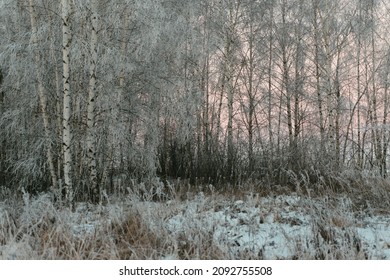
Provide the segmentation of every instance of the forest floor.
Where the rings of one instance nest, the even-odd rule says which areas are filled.
[[[54,206],[51,195],[43,194],[31,198],[26,192],[20,201],[5,197],[0,203],[0,259],[271,259],[390,259],[390,209],[362,196],[358,197],[343,193],[313,197],[292,192],[288,193],[270,193],[264,196],[256,192],[246,190],[234,193],[219,192],[207,187],[204,189],[185,193],[185,198],[171,195],[169,199],[156,201],[155,196],[139,195],[131,192],[121,197],[106,197],[106,203],[99,205],[84,203],[77,203],[72,211],[66,208]]]

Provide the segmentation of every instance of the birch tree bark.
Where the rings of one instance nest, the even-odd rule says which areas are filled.
[[[61,0],[62,11],[61,15],[62,21],[62,39],[63,77],[63,145],[64,161],[63,165],[64,169],[64,184],[66,199],[66,203],[71,203],[73,199],[72,165],[73,164],[72,157],[72,153],[71,144],[72,140],[71,121],[71,103],[70,80],[70,56],[71,34],[69,16],[70,18],[70,8],[68,0]]]
[[[92,196],[92,201],[98,202],[100,198],[100,192],[98,188],[97,179],[96,146],[95,121],[95,113],[96,91],[96,72],[98,52],[97,46],[98,24],[97,4],[96,0],[91,0],[91,9],[92,13],[91,18],[92,31],[91,29],[90,52],[90,56],[89,83],[88,100],[87,109],[87,155],[89,175],[90,192]]]

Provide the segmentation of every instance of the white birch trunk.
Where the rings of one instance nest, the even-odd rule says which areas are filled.
[[[66,195],[67,203],[71,203],[73,199],[72,169],[72,159],[71,142],[72,138],[71,127],[71,110],[70,75],[70,53],[71,35],[69,25],[70,8],[69,5],[68,0],[61,0],[62,8],[62,23],[63,47],[62,51],[63,59],[63,142],[64,164],[64,184]]]
[[[92,200],[96,203],[99,199],[100,194],[97,183],[96,152],[96,134],[94,130],[95,126],[95,113],[96,91],[96,75],[97,51],[97,38],[98,20],[96,0],[93,0],[91,4],[92,5],[91,10],[92,10],[91,21],[92,26],[90,46],[90,56],[91,54],[90,63],[90,69],[88,101],[87,110],[87,127],[88,131],[87,142],[87,154],[89,174],[89,178],[90,188],[92,196]]]

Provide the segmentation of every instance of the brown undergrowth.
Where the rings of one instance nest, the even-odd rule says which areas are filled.
[[[314,185],[306,174],[290,174],[295,187],[269,186],[263,188],[261,182],[249,182],[227,187],[223,190],[217,189],[210,185],[200,186],[194,189],[187,184],[182,184],[176,194],[172,185],[169,189],[170,201],[145,201],[145,194],[138,199],[134,197],[134,193],[128,195],[125,202],[107,202],[107,205],[90,205],[71,210],[56,206],[49,194],[32,197],[25,193],[21,199],[5,199],[0,205],[0,259],[71,259],[76,260],[123,259],[262,259],[263,250],[255,253],[242,251],[236,256],[216,242],[213,231],[204,229],[201,225],[191,224],[190,229],[174,236],[163,226],[170,218],[186,210],[186,204],[194,201],[200,192],[204,193],[203,202],[197,206],[194,215],[201,215],[209,210],[220,211],[231,201],[242,200],[254,207],[261,207],[259,197],[267,197],[272,198],[278,195],[289,195],[293,193],[299,197],[304,197],[306,202],[302,207],[311,213],[314,237],[310,246],[315,248],[309,252],[302,244],[308,241],[290,241],[296,246],[298,259],[340,259],[367,258],[366,252],[362,250],[362,245],[354,229],[357,221],[355,217],[345,213],[360,213],[385,211],[389,205],[390,183],[385,179],[351,175],[335,176],[330,180],[319,177]],[[275,217],[275,223],[283,224],[283,221]],[[344,251],[349,247],[349,252]]]

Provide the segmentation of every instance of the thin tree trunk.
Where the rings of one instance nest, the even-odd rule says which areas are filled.
[[[6,139],[7,138],[2,135],[0,138],[0,184],[5,184],[6,180],[4,172],[6,168],[5,166],[6,154],[5,150],[6,144]],[[4,102],[5,96],[4,92],[2,88],[3,80],[3,75],[1,67],[0,68],[0,120],[4,112]],[[0,129],[2,130],[4,125],[0,125]]]
[[[324,61],[326,89],[327,112],[328,118],[328,125],[327,138],[329,146],[328,151],[329,160],[329,164],[331,169],[336,170],[338,165],[338,161],[339,161],[336,149],[336,113],[335,96],[334,87],[332,81],[332,66],[333,50],[331,46],[331,28],[329,20],[320,15],[321,25],[323,28],[322,34],[323,40],[325,61]],[[328,7],[329,3],[327,1],[325,9],[327,14],[333,13],[333,7]]]
[[[272,161],[274,149],[273,140],[273,136],[272,113],[272,86],[273,64],[273,41],[274,43],[273,28],[274,14],[273,3],[271,3],[270,12],[270,20],[269,49],[268,72],[268,105],[267,103],[268,109],[267,115],[268,121],[268,137],[269,145],[268,170],[268,174],[272,177],[273,167],[273,159]]]
[[[52,139],[50,131],[50,124],[49,117],[47,111],[47,100],[45,91],[43,83],[43,79],[40,67],[41,67],[41,58],[39,53],[38,44],[38,33],[36,21],[36,17],[33,0],[29,0],[29,8],[31,25],[32,33],[32,40],[34,51],[34,56],[36,67],[36,73],[38,92],[39,102],[44,126],[46,147],[46,154],[52,183],[52,187],[56,190],[58,180],[55,168],[53,154]]]
[[[124,98],[124,94],[126,73],[126,62],[125,64],[127,47],[128,46],[127,41],[128,40],[127,33],[129,26],[130,15],[128,15],[128,11],[127,6],[123,14],[124,18],[123,23],[121,35],[121,39],[120,54],[122,58],[122,64],[120,67],[119,85],[117,93],[117,98],[114,110],[115,121],[119,122],[119,130],[124,131],[130,135],[132,134],[132,121],[126,121],[126,116],[123,114],[121,114],[121,105],[125,102]],[[122,155],[125,153],[126,149],[120,142],[119,147],[115,147],[113,142],[112,149],[112,153],[116,155],[115,149],[119,149],[120,161],[121,163],[119,168],[122,170],[126,170],[125,163],[123,160],[124,156]],[[130,97],[127,106],[131,109],[131,99]],[[115,136],[115,131],[111,133]],[[118,141],[121,142],[122,140]],[[128,138],[131,139],[131,137]],[[131,143],[131,141],[128,142]]]
[[[289,143],[289,151],[290,153],[288,157],[289,169],[291,169],[292,165],[292,160],[291,156],[293,149],[293,131],[292,120],[291,97],[290,82],[289,71],[287,53],[287,34],[283,31],[281,40],[282,62],[283,87],[285,91],[286,100],[287,114],[288,137]],[[286,9],[287,1],[283,0],[282,7],[282,22],[283,30],[286,30]]]
[[[339,68],[340,52],[338,55],[337,62],[336,71],[335,90],[336,104],[335,115],[336,113],[335,120],[335,147],[336,165],[337,169],[340,165],[340,131],[341,105],[341,93],[339,75]]]
[[[301,120],[300,103],[300,99],[303,93],[304,65],[304,51],[302,45],[302,19],[299,19],[299,23],[297,29],[297,42],[296,49],[295,72],[295,80],[294,103],[294,138],[293,136],[294,151],[295,159],[300,157],[298,149],[298,138],[301,132]],[[300,0],[299,5],[299,9],[301,16],[303,13],[303,9],[304,1]]]
[[[313,13],[314,15],[313,20],[314,30],[315,52],[315,60],[316,82],[317,102],[319,118],[320,140],[320,154],[325,156],[325,129],[324,125],[323,106],[323,99],[321,89],[320,64],[321,66],[320,55],[320,46],[318,20],[318,5],[317,0],[315,0],[313,6]]]
[[[204,93],[205,94],[204,99],[203,121],[204,135],[204,149],[205,155],[208,155],[210,151],[210,128],[209,121],[210,123],[209,116],[209,64],[209,59],[208,54],[207,56],[204,68],[204,72],[202,76]]]
[[[254,167],[253,148],[253,140],[254,122],[253,122],[255,110],[255,104],[253,88],[254,68],[254,38],[253,23],[251,20],[250,24],[249,53],[249,75],[248,79],[249,87],[248,91],[249,99],[248,125],[248,155],[249,167],[248,169],[250,173],[252,172]]]
[[[61,16],[62,18],[62,35],[63,39],[62,46],[63,70],[63,141],[64,163],[64,184],[66,196],[66,202],[71,205],[73,198],[72,166],[73,165],[71,144],[72,140],[71,121],[71,103],[70,80],[70,54],[71,34],[69,16],[70,18],[70,8],[68,0],[61,0],[62,10]]]
[[[364,95],[361,92],[361,57],[360,59],[361,53],[361,26],[362,12],[361,1],[359,1],[359,11],[358,32],[357,37],[358,35],[357,57],[357,93],[359,97]],[[357,161],[357,165],[361,170],[363,167],[363,158],[364,154],[362,149],[361,132],[361,124],[360,103],[360,97],[357,104],[357,146],[358,151],[357,154],[358,158]]]
[[[233,138],[233,99],[234,95],[233,80],[233,73],[232,68],[231,55],[230,38],[227,38],[228,42],[226,47],[227,65],[227,80],[226,78],[227,86],[228,119],[227,130],[227,168],[229,176],[233,176],[233,163],[234,159]]]
[[[0,68],[0,117],[3,112],[4,110],[4,92],[1,87],[3,83],[3,73],[1,67]]]
[[[380,125],[378,119],[377,96],[376,81],[375,77],[376,75],[375,71],[377,66],[376,59],[375,33],[375,25],[372,25],[371,36],[371,64],[372,62],[371,69],[373,70],[371,83],[372,89],[372,112],[373,122],[372,124],[374,128],[372,132],[373,134],[375,153],[375,161],[376,165],[378,165],[380,173],[383,177],[385,172],[384,168],[382,164],[384,155],[382,153],[383,150],[382,145],[382,133],[383,129],[377,127]],[[375,22],[375,17],[374,12],[375,12],[373,0],[371,0],[371,4],[370,16],[372,21]]]
[[[202,158],[209,164],[210,144],[210,123],[209,114],[210,106],[209,101],[210,95],[209,91],[210,59],[209,49],[210,45],[209,24],[209,19],[210,15],[209,10],[209,5],[206,5],[206,11],[205,9],[206,19],[203,26],[204,37],[203,46],[203,51],[205,55],[205,59],[203,67],[201,82],[201,86],[203,93],[203,110],[202,114],[203,128],[204,145],[203,150],[203,154]]]
[[[95,114],[96,92],[96,79],[97,57],[98,56],[97,49],[98,19],[97,9],[97,5],[96,0],[91,1],[92,8],[91,6],[92,13],[91,18],[92,31],[91,29],[90,52],[90,56],[89,87],[88,99],[87,112],[87,154],[89,174],[90,192],[92,196],[92,201],[97,203],[100,199],[100,192],[98,188],[97,179],[96,145],[96,138],[97,136],[95,130]]]
[[[57,63],[55,63],[55,84],[56,92],[55,96],[56,104],[55,112],[56,118],[56,133],[57,141],[56,141],[59,145],[60,146],[56,148],[58,156],[57,161],[57,173],[59,178],[61,178],[60,174],[62,169],[63,148],[59,139],[62,139],[62,115],[61,117],[62,111],[61,84],[61,80],[59,71]],[[56,59],[54,51],[54,46],[52,46],[51,50],[51,54],[53,61],[56,61]]]
[[[388,77],[389,73],[390,57],[388,53],[388,56],[385,75],[385,79],[384,84],[385,84],[384,95],[384,101],[383,118],[382,122],[383,130],[387,127],[387,120],[388,116],[389,96],[388,97],[389,92]],[[382,133],[383,148],[382,152],[383,156],[382,158],[383,176],[387,178],[387,157],[388,143],[389,139],[388,135],[389,134],[384,131]]]

